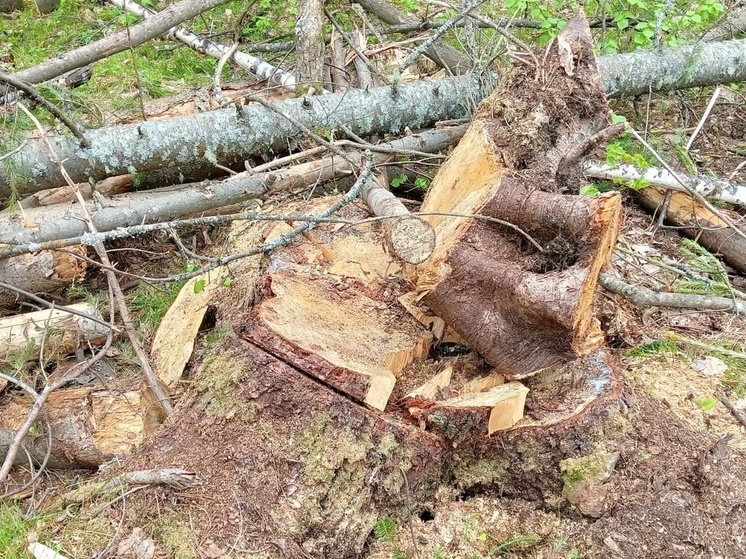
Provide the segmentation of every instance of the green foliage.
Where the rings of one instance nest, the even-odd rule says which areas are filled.
[[[184,283],[185,282],[175,282],[163,287],[157,287],[144,284],[138,287],[132,299],[131,308],[137,315],[136,324],[138,328],[142,330],[147,334],[156,330],[166,312],[175,299]]]
[[[718,402],[717,398],[711,397],[702,397],[694,399],[694,403],[704,411],[710,411],[716,407]]]
[[[373,530],[375,536],[380,540],[386,542],[392,542],[398,528],[396,522],[391,517],[383,516],[377,520]]]
[[[643,345],[641,345],[629,350],[628,355],[631,357],[646,357],[661,354],[679,354],[682,352],[674,342],[667,340],[657,340]]]
[[[17,505],[9,501],[0,501],[0,556],[3,559],[26,559],[28,556],[26,549],[28,543],[27,538],[27,534],[33,525],[33,521],[25,518]]]
[[[673,284],[678,292],[709,295],[732,296],[731,288],[727,272],[720,261],[706,249],[694,241],[683,237],[680,253],[686,260],[687,267],[695,273],[695,277],[678,277]]]
[[[520,534],[496,546],[488,552],[488,556],[503,555],[518,550],[524,550],[529,548],[540,541],[539,537],[531,535],[526,535]]]

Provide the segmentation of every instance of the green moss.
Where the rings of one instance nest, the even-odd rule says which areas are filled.
[[[194,389],[200,392],[207,392],[207,402],[205,408],[205,414],[212,416],[225,416],[229,414],[235,415],[238,411],[247,422],[255,420],[257,410],[256,406],[245,401],[237,393],[237,388],[247,372],[238,363],[230,354],[224,353],[207,358],[201,371],[195,380]]]
[[[507,472],[505,468],[505,460],[493,459],[480,459],[472,461],[469,460],[462,462],[454,468],[454,474],[457,484],[461,487],[470,487],[479,484],[483,484],[487,485],[501,482],[507,478]]]
[[[563,491],[563,496],[571,491],[579,484],[588,481],[594,480],[605,474],[608,470],[611,457],[609,453],[601,451],[587,456],[575,458],[569,458],[560,462],[560,468],[563,475],[564,486]]]
[[[152,524],[153,536],[163,544],[169,552],[169,556],[174,559],[195,559],[199,556],[196,551],[196,544],[194,532],[175,511],[167,510],[156,519]]]

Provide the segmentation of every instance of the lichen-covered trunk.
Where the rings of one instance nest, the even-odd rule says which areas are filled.
[[[324,88],[323,80],[324,58],[324,37],[323,33],[324,17],[324,0],[303,0],[300,4],[295,30],[296,34],[296,44],[298,93],[303,94],[309,91],[320,94]]]

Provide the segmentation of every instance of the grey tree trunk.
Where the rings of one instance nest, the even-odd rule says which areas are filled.
[[[52,143],[74,181],[79,182],[133,172],[143,172],[164,168],[187,168],[197,160],[221,162],[287,150],[288,139],[299,138],[298,130],[286,119],[260,105],[252,104],[248,106],[91,131],[86,134],[92,145],[82,149],[74,137],[50,137]],[[291,99],[277,104],[277,108],[311,129],[336,129],[344,125],[359,135],[397,133],[407,126],[412,129],[428,127],[437,121],[467,117],[467,109],[490,93],[470,75],[458,77],[408,84],[315,97],[309,100]],[[609,96],[633,95],[647,92],[742,81],[746,80],[746,39],[604,57],[598,60],[606,91]],[[41,141],[31,141],[7,159],[25,180],[12,186],[7,172],[0,171],[0,197],[8,197],[13,186],[22,195],[65,184],[58,166],[52,159]]]
[[[321,93],[324,88],[323,80],[324,58],[324,46],[323,26],[325,19],[323,10],[324,6],[324,0],[305,0],[301,2],[295,30],[296,34],[296,44],[298,93],[304,94],[311,89],[317,94]]]
[[[111,231],[117,228],[159,222],[226,206],[262,196],[269,190],[280,190],[305,186],[316,181],[327,181],[355,170],[349,162],[334,156],[270,172],[254,174],[243,173],[218,183],[189,185],[178,189],[168,188],[118,195],[107,201],[108,205],[100,209],[93,201],[88,202],[88,209],[99,232]],[[34,208],[26,211],[24,219],[6,212],[0,214],[0,244],[14,245],[15,254],[39,250],[39,243],[68,239],[85,244],[91,244],[101,240],[94,237],[80,239],[87,231],[86,225],[67,203],[49,207]],[[441,151],[460,138],[465,127],[452,127],[410,135],[382,146],[394,149],[433,152]],[[390,158],[390,153],[376,153],[373,160],[381,162]],[[35,228],[27,227],[27,223],[35,223]],[[356,157],[350,152],[350,158]],[[126,232],[127,237],[133,232]]]

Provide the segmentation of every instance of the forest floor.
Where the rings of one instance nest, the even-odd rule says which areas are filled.
[[[746,346],[746,317],[723,312],[641,309],[599,288],[595,305],[619,372],[619,390],[568,432],[552,431],[494,435],[491,450],[455,447],[406,420],[394,405],[382,412],[354,408],[338,394],[258,352],[238,336],[235,298],[216,302],[216,322],[203,330],[183,382],[175,413],[134,455],[98,474],[55,472],[39,482],[33,498],[36,517],[22,523],[3,550],[3,529],[25,509],[24,501],[0,506],[0,559],[18,559],[29,535],[73,558],[96,556],[150,558],[150,542],[157,557],[290,557],[445,558],[520,557],[555,559],[626,557],[726,559],[746,556],[746,429],[718,398],[718,393],[746,414],[746,360],[721,351],[743,352]],[[746,124],[743,93],[732,91],[733,99],[714,108],[688,157],[680,149],[708,102],[709,91],[692,91],[616,103],[613,109],[640,129],[648,129],[662,152],[701,172],[727,178],[744,158]],[[628,192],[620,244],[627,252],[614,255],[610,268],[632,284],[682,286],[655,263],[666,258],[713,277],[712,260],[639,208]],[[63,506],[58,498],[72,488],[118,471],[175,466],[195,473],[201,484],[189,489],[154,488]],[[119,269],[139,275],[184,269],[184,259],[168,238],[117,242]],[[429,361],[483,370],[487,365],[467,349],[452,356],[441,351]],[[228,241],[226,231],[193,232],[193,249],[220,251]],[[103,121],[126,120],[134,107],[108,106],[102,93]],[[160,318],[147,316],[148,303],[136,310],[146,339]],[[84,287],[94,295],[105,288],[104,276],[93,270]],[[157,293],[163,291],[133,284],[132,296]],[[733,287],[745,289],[746,277],[730,272]],[[400,188],[416,198],[422,190],[406,182]],[[746,184],[743,168],[731,180]],[[176,75],[167,87],[184,87]],[[316,389],[314,400],[303,397]],[[632,156],[634,148],[620,144]]]

